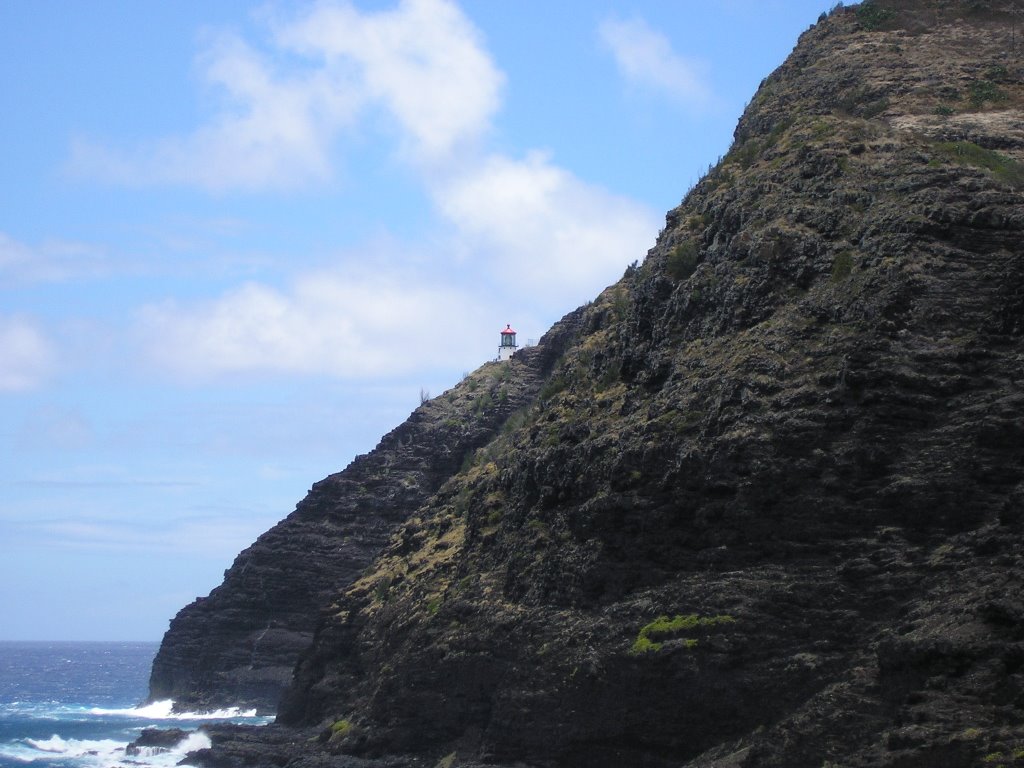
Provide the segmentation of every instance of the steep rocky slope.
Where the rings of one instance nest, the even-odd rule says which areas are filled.
[[[1024,765],[1024,110],[1024,80],[1014,3],[892,1],[836,10],[807,31],[786,63],[766,80],[740,120],[733,148],[673,212],[648,257],[571,319],[574,328],[556,364],[505,425],[409,512],[382,554],[330,599],[281,705],[278,725],[262,733],[217,729],[207,764],[359,765],[386,753],[388,765],[679,766],[899,766]]]
[[[350,584],[382,549],[398,525],[404,521],[461,466],[467,454],[491,440],[508,417],[533,399],[546,373],[574,331],[572,315],[546,335],[539,346],[522,350],[512,365],[487,364],[469,376],[456,389],[417,408],[406,422],[388,434],[371,453],[356,458],[344,471],[317,482],[293,512],[238,556],[219,587],[181,610],[172,621],[156,657],[150,678],[150,700],[173,698],[180,709],[252,706],[273,714],[300,653],[309,645],[321,608],[336,591]]]

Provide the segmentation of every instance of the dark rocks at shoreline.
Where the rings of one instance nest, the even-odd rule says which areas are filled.
[[[146,753],[150,754],[169,751],[189,737],[192,732],[178,728],[163,729],[159,728],[144,728],[136,739],[127,746],[125,752],[127,756],[136,756]]]

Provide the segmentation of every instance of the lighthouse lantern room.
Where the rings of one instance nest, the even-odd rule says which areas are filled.
[[[510,359],[517,350],[516,341],[516,331],[511,328],[510,324],[507,324],[505,329],[501,331],[501,340],[498,355],[498,361],[504,361]]]

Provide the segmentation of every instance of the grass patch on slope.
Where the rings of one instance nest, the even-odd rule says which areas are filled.
[[[957,163],[987,169],[998,179],[1018,189],[1024,188],[1024,164],[993,150],[986,149],[970,141],[935,143],[935,150],[947,159]]]
[[[630,650],[631,655],[640,655],[661,650],[664,640],[694,630],[711,628],[736,622],[735,618],[729,615],[703,616],[690,614],[686,615],[677,615],[672,618],[662,615],[641,628]],[[683,638],[683,646],[688,649],[695,648],[698,644],[697,638]]]

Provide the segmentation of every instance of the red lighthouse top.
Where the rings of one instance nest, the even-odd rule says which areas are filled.
[[[515,335],[516,331],[511,328],[510,324],[507,324],[505,329],[501,331],[501,335]]]

